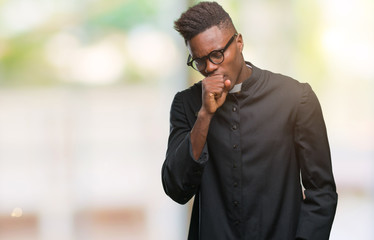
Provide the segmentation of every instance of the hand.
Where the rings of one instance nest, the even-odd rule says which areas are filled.
[[[213,115],[220,106],[222,106],[225,101],[227,95],[229,91],[231,85],[231,81],[227,79],[224,78],[224,75],[220,74],[216,74],[206,77],[202,82],[202,110],[211,115]]]

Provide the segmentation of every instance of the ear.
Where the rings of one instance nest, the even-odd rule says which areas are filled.
[[[239,33],[237,37],[236,43],[241,53],[243,50],[244,44],[242,34]]]

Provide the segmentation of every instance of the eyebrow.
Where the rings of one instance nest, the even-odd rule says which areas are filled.
[[[223,49],[224,49],[224,45],[223,47],[214,49],[210,51],[206,54],[201,57],[194,57],[191,55],[192,58],[190,59],[198,59],[205,58],[211,53],[214,51],[219,51]]]
[[[225,45],[225,46],[221,47],[222,48],[217,48],[213,50],[212,50],[205,55],[201,57],[192,57],[194,56],[190,54],[191,58],[191,60],[198,59],[206,58],[208,55],[214,51],[218,51],[223,50],[226,46],[226,44],[227,45],[232,42],[232,41],[235,37],[236,35],[237,37],[238,33],[234,33]]]

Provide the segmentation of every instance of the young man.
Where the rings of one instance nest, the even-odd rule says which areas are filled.
[[[261,69],[244,60],[242,53],[243,47],[243,37],[236,30],[229,15],[216,2],[202,2],[187,10],[175,23],[175,28],[184,38],[190,53],[187,64],[197,70],[205,77],[202,81],[183,91],[176,94],[171,107],[170,118],[171,127],[166,158],[162,168],[162,181],[165,192],[176,202],[185,204],[195,195],[188,239],[217,240],[221,239],[280,240],[300,239],[315,240],[328,239],[335,213],[337,196],[332,170],[328,140],[320,106],[316,96],[308,84],[304,84],[285,76]],[[305,190],[305,198],[303,198],[300,176]]]

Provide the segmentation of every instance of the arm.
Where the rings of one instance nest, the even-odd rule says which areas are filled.
[[[208,152],[206,144],[206,140],[208,133],[210,122],[215,112],[224,102],[228,91],[224,86],[231,82],[224,83],[223,76],[208,77],[202,81],[202,105],[192,129],[188,123],[187,114],[184,108],[184,103],[182,93],[177,94],[174,99],[171,109],[170,121],[171,125],[167,152],[165,161],[162,168],[162,181],[165,192],[175,201],[182,204],[186,203],[196,192],[201,181],[202,173],[208,159]]]
[[[195,124],[191,132],[191,140],[193,155],[196,160],[200,155],[202,151],[205,144],[209,128],[210,122],[214,114],[217,110],[224,102],[228,93],[231,84],[230,80],[224,80],[222,75],[215,75],[205,78],[202,82],[202,105],[197,117]]]
[[[193,159],[190,133],[191,129],[189,121],[185,111],[183,99],[183,93],[178,93],[175,97],[173,101],[170,113],[170,131],[166,156],[166,158],[162,167],[162,181],[165,192],[175,201],[181,204],[185,204],[195,194],[200,183],[203,169],[208,159],[208,153],[206,145],[203,146],[203,150],[198,159]]]
[[[305,188],[305,198],[302,204],[297,233],[297,238],[311,240],[328,240],[335,213],[337,202],[337,193],[332,171],[331,159],[329,145],[325,126],[320,105],[316,96],[308,84],[303,84],[303,95],[298,110],[297,115],[295,137],[298,158],[301,170],[302,182]]]

